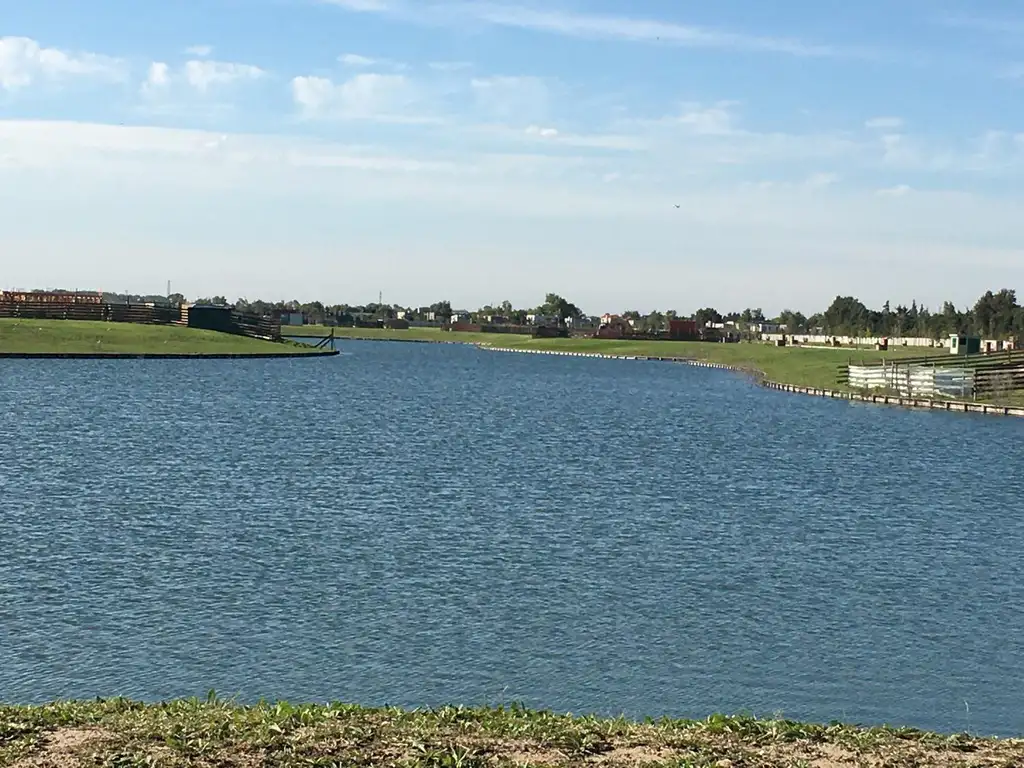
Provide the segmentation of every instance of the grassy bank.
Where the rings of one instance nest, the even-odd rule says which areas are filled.
[[[462,333],[446,332],[431,328],[396,330],[338,328],[334,331],[339,338],[352,337],[391,340],[454,341],[518,349],[529,349],[594,353],[619,356],[643,356],[678,357],[725,364],[753,372],[761,370],[770,380],[799,386],[836,389],[838,370],[849,362],[877,362],[882,359],[916,357],[940,352],[911,348],[895,348],[887,352],[862,349],[829,349],[798,347],[777,347],[755,343],[728,344],[692,342],[611,340],[584,338],[560,339],[535,339],[519,335]],[[329,332],[330,329],[311,327],[310,334]]]
[[[223,333],[171,326],[63,320],[0,319],[0,353],[35,354],[157,354],[191,356],[214,355],[296,354],[313,351],[308,346],[290,343],[277,343]]]
[[[267,704],[246,708],[211,699],[144,705],[121,700],[83,703],[60,703],[34,708],[0,707],[0,766],[23,768],[39,766],[108,766],[120,768],[151,766],[403,766],[410,768],[479,768],[483,766],[743,766],[816,766],[820,768],[847,766],[1020,766],[1024,760],[1024,742],[933,735],[904,729],[862,729],[841,725],[824,726],[717,716],[704,721],[637,722],[565,716],[516,708],[480,709],[449,708],[411,712],[343,706],[299,706]]]

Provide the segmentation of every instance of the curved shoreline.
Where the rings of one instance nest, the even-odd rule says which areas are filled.
[[[904,397],[895,395],[880,395],[798,386],[767,380],[763,373],[721,363],[716,363],[681,357],[608,355],[603,353],[576,352],[555,350],[538,350],[497,347],[477,344],[480,349],[498,352],[536,354],[621,360],[669,362],[730,371],[750,375],[760,386],[773,390],[822,398],[901,407],[922,410],[939,410],[961,413],[1024,417],[1024,407],[1001,406],[967,401],[937,400]]]
[[[302,351],[274,353],[90,353],[0,352],[0,359],[87,359],[91,360],[160,359],[204,360],[215,359],[289,359],[326,357],[340,355],[337,350],[327,350],[323,351],[307,352]]]

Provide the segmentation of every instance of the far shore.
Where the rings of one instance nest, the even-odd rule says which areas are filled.
[[[933,407],[930,401],[908,400],[883,395],[862,397],[840,381],[840,373],[849,364],[876,364],[882,360],[896,360],[948,354],[948,350],[913,347],[893,347],[886,351],[847,347],[790,346],[782,347],[756,342],[726,343],[599,339],[583,337],[544,339],[515,334],[450,332],[435,328],[413,328],[401,330],[344,327],[297,326],[281,329],[284,335],[293,337],[328,335],[332,332],[339,341],[349,340],[440,343],[456,343],[524,352],[545,352],[645,359],[667,358],[710,364],[750,375],[783,391],[811,390],[811,394],[829,395],[911,407]],[[1024,393],[1015,393],[1005,398],[971,403],[971,410],[999,413],[1024,408]],[[292,333],[301,328],[305,329],[303,334]]]

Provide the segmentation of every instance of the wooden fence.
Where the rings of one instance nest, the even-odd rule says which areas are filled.
[[[906,397],[943,397],[983,399],[1002,396],[1024,389],[1024,351],[1007,351],[998,353],[961,357],[950,355],[906,359],[888,360],[875,364],[858,365],[850,364],[840,371],[839,381],[856,390],[890,392]]]

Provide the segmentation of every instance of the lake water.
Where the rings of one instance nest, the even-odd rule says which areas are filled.
[[[37,702],[57,697],[127,696],[150,700],[218,692],[224,695],[403,705],[512,702],[565,711],[703,717],[718,711],[1009,734],[1024,730],[1024,421],[854,405],[764,391],[731,373],[666,364],[490,353],[464,347],[348,342],[337,359],[265,361],[0,361],[0,701]]]

